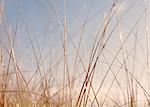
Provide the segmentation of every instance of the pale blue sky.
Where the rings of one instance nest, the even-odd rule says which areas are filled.
[[[57,19],[55,12],[56,10],[58,13],[58,15],[61,21],[61,23],[63,23],[64,11],[64,1],[62,0],[5,0],[4,3],[4,14],[6,15],[6,19],[8,24],[14,33],[17,20],[19,13],[19,9],[20,11],[19,22],[19,26],[17,32],[15,43],[16,56],[23,57],[24,62],[22,62],[23,64],[26,60],[26,63],[31,62],[25,57],[29,57],[34,60],[33,56],[33,52],[31,48],[31,45],[29,41],[29,37],[25,27],[24,21],[27,25],[29,30],[30,29],[32,28],[31,38],[33,41],[36,37],[38,41],[34,40],[34,45],[37,50],[37,52],[39,52],[37,44],[38,43],[40,47],[40,51],[42,51],[42,47],[44,47],[43,50],[44,57],[50,48],[50,44],[51,44],[53,48],[54,46],[57,42],[57,46],[55,46],[55,51],[53,54],[58,50],[62,49],[61,37],[60,32],[60,28],[62,33],[63,33],[63,25],[60,25],[58,20]],[[110,8],[113,2],[113,0],[67,0],[67,21],[68,31],[73,38],[74,41],[77,46],[78,42],[78,41],[81,34],[81,30],[79,30],[82,24],[85,22],[86,18],[88,19],[92,17],[92,19],[86,24],[84,34],[83,44],[82,48],[84,48],[80,51],[85,51],[82,54],[85,52],[89,52],[93,44],[94,38],[103,21],[105,15],[106,15]],[[122,20],[123,23],[126,24],[123,32],[128,33],[129,31],[130,30],[126,27],[129,26],[132,28],[134,24],[137,20],[144,9],[144,0],[125,0],[122,4],[123,9],[121,13],[122,14],[127,13],[124,16]],[[108,48],[119,47],[119,41],[118,36],[115,36],[115,32],[110,40]],[[110,24],[110,29],[112,29],[114,24],[116,23],[117,17],[115,16],[112,20]],[[72,54],[74,52],[72,47],[71,42],[68,43],[69,50],[69,54]],[[126,13],[126,10],[131,6],[132,4],[132,8]],[[139,29],[142,29],[143,23],[141,22]],[[116,50],[112,50],[115,54]],[[71,35],[75,32],[76,32],[75,35]],[[70,42],[69,38],[68,36],[68,42],[69,40]],[[27,51],[28,55],[26,53]],[[62,52],[59,53],[62,54]],[[7,37],[2,37],[5,38]]]
[[[61,39],[60,30],[60,28],[63,33],[63,29],[61,24],[60,26],[55,13],[55,11],[54,7],[58,13],[58,15],[62,22],[63,24],[64,5],[64,1],[62,0],[5,0],[4,3],[4,14],[6,15],[6,19],[12,30],[14,33],[19,12],[19,8],[20,10],[19,25],[16,37],[17,38],[15,43],[17,48],[16,49],[16,53],[21,54],[18,56],[22,56],[21,52],[22,53],[24,53],[25,49],[30,53],[31,49],[31,46],[29,42],[29,38],[26,30],[23,21],[27,24],[28,28],[33,30],[33,33],[35,33],[35,35],[31,34],[31,38],[34,39],[37,37],[38,44],[42,47],[39,48],[42,48],[44,42],[44,53],[46,53],[49,48],[49,42],[50,44],[49,38],[51,38],[53,43],[52,42],[53,46],[58,40],[59,42],[57,48],[60,49],[61,47],[61,42],[60,37]],[[109,10],[113,2],[113,0],[67,0],[67,19],[68,31],[74,39],[75,42],[76,40],[76,46],[78,42],[78,39],[81,33],[80,30],[78,30],[81,25],[85,22],[86,18],[87,16],[88,18],[86,19],[92,18],[86,25],[84,34],[85,36],[84,41],[85,39],[86,48],[90,48],[93,44],[94,37],[101,25],[105,15]],[[144,8],[144,0],[124,0],[123,5],[122,4],[123,8],[122,14],[124,14],[127,9],[128,9],[130,5],[134,3],[133,7],[127,12],[123,18],[123,23],[132,28],[132,26],[137,20],[141,13],[143,12]],[[118,37],[114,36],[113,35],[109,42],[111,45],[109,46],[113,46],[116,47],[118,44]],[[110,28],[111,30],[116,20],[116,16],[112,20]],[[123,32],[127,33],[127,28],[123,28],[126,30]],[[76,35],[72,35],[72,34],[77,31]],[[72,49],[70,49],[70,53],[72,53]],[[143,26],[141,23],[139,26]],[[140,30],[143,27],[139,27]],[[27,45],[29,47],[26,49]],[[35,45],[37,44],[34,41]],[[89,10],[90,7],[90,12]],[[49,34],[46,33],[51,33]],[[91,42],[90,44],[88,43]]]
[[[61,33],[63,33],[63,25],[60,25],[55,13],[56,10],[60,19],[63,24],[64,10],[64,0],[4,0],[4,13],[6,17],[7,23],[14,34],[15,28],[20,9],[19,23],[15,41],[14,49],[15,51],[16,57],[19,63],[23,70],[36,70],[36,63],[33,52],[31,44],[29,39],[31,37],[35,50],[37,54],[38,60],[40,60],[41,51],[43,60],[48,53],[48,56],[44,62],[44,67],[46,71],[51,61],[53,65],[59,61],[63,55],[63,50],[62,46]],[[87,19],[91,18],[89,22],[85,26],[82,43],[79,52],[85,64],[87,64],[89,60],[90,53],[96,34],[100,28],[104,19],[105,15],[107,15],[111,7],[114,0],[67,0],[67,22],[68,32],[73,40],[76,46],[78,46],[79,40],[81,33],[81,25],[85,22],[87,16]],[[129,34],[132,28],[139,18],[145,8],[144,0],[123,0],[122,8],[124,9],[118,14],[113,17],[110,23],[106,37],[107,37],[115,25],[119,15],[123,17],[121,21],[121,25],[124,38]],[[137,46],[137,57],[138,61],[136,63],[136,69],[139,75],[138,76],[139,80],[145,84],[144,77],[147,76],[146,65],[146,56],[144,55],[146,52],[146,46],[145,25],[144,18],[143,16],[136,28],[137,32],[134,28],[134,33],[131,33],[130,37],[127,41],[125,45],[126,51],[129,52],[134,45],[134,41],[135,37],[134,34],[137,33],[140,41]],[[106,46],[106,48],[115,56],[117,52],[120,47],[120,43],[118,29],[117,27]],[[104,60],[102,55],[99,62],[103,62],[106,64],[100,63],[98,65],[97,74],[94,82],[93,83],[97,85],[101,79],[100,76],[104,76],[108,68],[108,66]],[[71,71],[73,70],[74,60],[75,54],[75,50],[72,44],[69,35],[67,39],[68,41],[67,45],[68,47],[68,59]],[[133,64],[133,57],[130,55],[128,65],[129,69],[132,70]],[[109,62],[111,62],[113,58],[107,51],[104,51],[104,54]],[[124,61],[123,60],[121,51],[117,57],[120,61]],[[113,77],[110,71],[106,82],[113,78]],[[118,71],[118,67],[112,66],[113,71]],[[121,76],[124,76],[124,72],[117,77],[124,81]],[[7,36],[3,34],[2,38],[7,41]],[[30,37],[28,33],[26,29],[25,24],[26,24],[30,33]],[[116,61],[113,63],[120,67],[120,64]],[[147,16],[147,20],[149,21],[150,17],[150,12]],[[61,73],[62,66],[57,68]],[[147,22],[148,28],[150,28],[150,23]],[[83,66],[79,63],[79,68]],[[128,11],[128,9],[132,4],[132,6]],[[150,5],[148,5],[148,9],[150,9]],[[3,45],[7,46],[7,42]],[[142,70],[146,71],[143,74]],[[84,69],[82,68],[79,73]],[[143,53],[142,48],[144,51]]]

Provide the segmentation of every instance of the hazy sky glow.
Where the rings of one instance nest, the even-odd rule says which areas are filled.
[[[38,68],[37,65],[36,60],[42,63],[40,69],[43,73],[49,70],[55,71],[54,76],[52,79],[52,83],[54,86],[62,84],[63,62],[63,45],[62,40],[64,33],[64,0],[1,0],[1,5],[4,9],[4,14],[8,26],[10,31],[12,40],[14,39],[14,43],[13,47],[17,62],[22,71],[31,71],[35,72]],[[121,0],[116,7],[119,6],[118,10],[111,19],[109,24],[105,35],[104,40],[105,42],[109,38],[104,50],[100,56],[96,67],[95,72],[93,83],[95,90],[97,90],[100,84],[108,69],[110,70],[104,83],[102,91],[106,89],[108,90],[114,78],[114,75],[119,71],[117,77],[122,87],[126,87],[125,71],[124,66],[119,70],[121,66],[124,62],[124,58],[128,57],[126,61],[126,66],[130,72],[134,75],[145,88],[149,93],[150,91],[148,85],[148,74],[150,65],[147,65],[150,59],[150,49],[147,48],[150,47],[150,43],[146,44],[150,39],[149,35],[150,23],[150,3],[143,0]],[[100,36],[102,33],[104,18],[110,15],[109,11],[110,11],[113,4],[114,0],[66,0],[67,2],[66,6],[67,12],[67,39],[68,63],[70,74],[72,77],[75,63],[76,50],[74,44],[77,48],[82,34],[81,44],[78,51],[85,65],[86,69],[88,68],[89,60],[92,48],[97,34]],[[0,29],[3,33],[0,37],[3,42],[3,46],[9,48],[7,33],[4,29],[4,23],[1,17],[2,23],[1,21]],[[82,73],[84,69],[80,60],[78,56],[78,63],[76,68],[75,77]],[[83,76],[80,77],[75,84],[80,88],[85,75],[83,72]],[[3,49],[4,58],[4,62],[7,66],[8,60],[8,56],[7,52]],[[112,88],[112,92],[118,88],[117,82],[115,80]],[[138,87],[138,91],[141,92],[139,96],[143,96],[140,85]],[[125,39],[125,44],[121,47],[121,38],[123,43]],[[115,56],[117,56],[112,65],[111,64]],[[118,53],[117,53],[120,48],[124,48]],[[35,58],[34,52],[37,54]],[[56,78],[60,78],[59,80],[55,80]],[[137,84],[135,80],[133,84]],[[110,64],[113,67],[109,68]],[[60,64],[56,66],[57,62]],[[119,89],[118,93],[121,93]],[[117,27],[114,29],[115,25]],[[98,43],[98,40],[95,41]]]

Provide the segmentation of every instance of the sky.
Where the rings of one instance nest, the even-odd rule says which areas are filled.
[[[63,47],[62,38],[64,30],[64,1],[62,0],[1,0],[0,3],[3,8],[6,21],[13,38],[15,33],[14,46],[13,45],[15,55],[20,67],[23,71],[36,71],[37,67],[36,60],[40,61],[44,60],[43,63],[43,67],[41,67],[41,71],[45,72],[50,69],[51,66],[54,66],[54,71],[59,71],[55,73],[59,76],[63,75],[61,74],[63,67],[61,62],[60,66],[55,66],[63,56]],[[134,54],[134,51],[132,51],[127,62],[127,65],[130,70],[133,70],[133,62],[135,59],[135,65],[134,69],[137,73],[137,77],[142,84],[146,85],[147,81],[144,80],[147,78],[147,63],[149,56],[150,49],[147,49],[146,44],[150,37],[147,37],[145,30],[145,25],[149,31],[147,33],[150,34],[149,32],[150,25],[149,21],[150,17],[150,5],[148,1],[147,3],[143,0],[119,0],[122,1],[119,9],[110,22],[106,36],[107,37],[111,34],[112,35],[109,40],[103,53],[104,57],[102,56],[100,57],[95,78],[93,84],[97,87],[104,76],[107,71],[108,67],[105,57],[109,63],[111,63],[114,57],[121,46],[119,34],[119,25],[122,32],[123,40],[129,35],[129,37],[124,45],[124,50],[127,55],[135,44],[135,40],[136,36],[137,38],[136,52],[136,58],[133,58]],[[108,15],[114,0],[66,0],[67,18],[67,33],[68,31],[67,39],[68,57],[68,61],[70,72],[74,71],[73,70],[75,57],[75,51],[74,46],[72,40],[77,47],[79,42],[82,31],[81,27],[85,24],[83,32],[83,36],[81,44],[79,51],[84,62],[86,67],[87,67],[92,47],[97,34],[103,23],[105,17]],[[3,45],[9,48],[8,44],[8,40],[4,26],[3,20],[1,17],[1,31],[3,31],[3,35],[0,37],[3,41]],[[113,74],[109,73],[105,83],[106,87],[110,86],[109,80],[113,80]],[[115,73],[121,65],[115,60],[112,69]],[[83,70],[82,65],[79,60],[76,75],[80,74]],[[123,69],[118,78],[121,82],[125,81],[124,76]],[[117,57],[120,62],[123,62],[123,55],[121,51]],[[121,19],[117,28],[111,33],[120,17]],[[6,65],[8,60],[5,50],[3,53],[5,57],[5,61]],[[78,82],[83,81],[83,78],[80,78]],[[35,57],[34,50],[37,56],[37,60]],[[132,28],[136,25],[132,33]],[[111,53],[111,54],[107,51],[108,49]],[[141,16],[143,17],[139,20]],[[136,24],[137,20],[139,22]],[[147,10],[145,11],[146,6]]]

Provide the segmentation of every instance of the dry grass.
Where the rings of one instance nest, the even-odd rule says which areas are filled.
[[[25,16],[22,15],[21,10],[21,5],[18,5],[19,11],[15,26],[11,26],[15,31],[10,30],[6,15],[4,11],[6,7],[1,6],[0,9],[1,20],[0,31],[0,107],[90,107],[106,107],[104,106],[113,107],[137,107],[142,106],[146,107],[150,106],[149,79],[149,33],[148,14],[149,10],[148,0],[144,2],[147,4],[144,9],[132,26],[126,26],[128,32],[124,33],[124,26],[123,19],[134,6],[135,2],[131,3],[122,15],[118,15],[120,8],[125,1],[125,0],[113,0],[111,6],[107,12],[107,14],[103,20],[101,25],[92,37],[94,38],[94,42],[91,42],[92,47],[88,48],[87,53],[82,54],[84,43],[84,37],[87,33],[86,28],[90,22],[95,18],[98,13],[96,15],[90,16],[94,2],[94,0],[88,7],[83,24],[74,32],[70,34],[67,17],[68,15],[67,0],[64,0],[64,13],[62,19],[60,16],[56,6],[55,1],[47,1],[48,6],[52,11],[57,23],[62,26],[58,27],[60,39],[57,41],[59,48],[52,45],[53,41],[49,29],[50,25],[47,26],[43,38],[43,44],[39,43],[38,34],[33,29],[32,25],[27,22]],[[18,55],[15,44],[17,40],[17,32],[19,29],[19,23],[23,24],[29,43],[26,49],[32,55],[28,57],[30,68],[34,71],[25,71],[22,67],[24,63],[20,63],[21,58]],[[146,79],[148,86],[142,83],[138,76],[138,69],[135,68],[139,65],[142,67],[146,63],[145,69],[147,70],[140,71],[148,74]],[[109,44],[113,44],[115,42],[112,42],[114,35],[118,35],[119,45],[116,52],[112,52],[113,50],[109,48]],[[139,36],[136,30],[140,22],[142,21],[145,27],[143,32],[145,32],[144,36]],[[143,63],[138,56],[137,50],[142,50],[142,51],[146,58]],[[47,46],[45,51],[44,42],[46,45],[46,34],[49,38],[50,46]],[[142,38],[146,38],[146,46],[141,44]],[[69,56],[71,51],[72,53],[73,58]],[[80,36],[75,40],[76,35]],[[115,91],[112,95],[113,87]],[[143,96],[142,100],[138,99]],[[132,40],[132,44],[128,42]],[[34,62],[33,65],[29,62]],[[103,64],[104,69],[101,68]],[[122,75],[120,79],[120,74]]]

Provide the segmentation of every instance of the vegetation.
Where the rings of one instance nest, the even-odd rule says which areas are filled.
[[[109,6],[105,12],[99,10],[96,12],[93,10],[95,1],[89,1],[89,4],[83,6],[83,10],[85,9],[86,14],[82,14],[82,9],[80,16],[76,18],[74,28],[72,29],[69,22],[69,11],[74,11],[68,9],[68,1],[64,0],[63,11],[63,16],[61,16],[54,0],[45,0],[48,7],[48,20],[42,33],[36,32],[24,13],[21,1],[16,0],[17,8],[17,14],[15,24],[9,24],[9,18],[5,11],[7,10],[7,5],[4,5],[5,1],[1,2],[0,11],[0,107],[90,107],[106,107],[104,106],[113,107],[150,107],[150,79],[149,74],[150,70],[149,57],[149,30],[150,26],[149,21],[149,1],[141,1],[145,3],[142,9],[139,11],[137,17],[134,13],[133,9],[140,0],[132,0],[125,9],[123,5],[127,0],[112,0]],[[105,15],[103,19],[100,14],[100,13]],[[45,22],[44,19],[38,23]],[[92,23],[95,19],[96,24]],[[85,16],[82,20],[81,16]],[[34,2],[37,2],[41,3],[38,0]],[[40,30],[43,27],[39,26]]]

